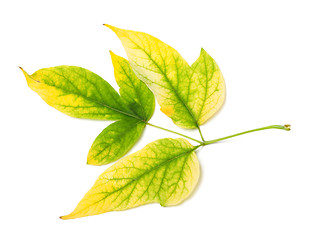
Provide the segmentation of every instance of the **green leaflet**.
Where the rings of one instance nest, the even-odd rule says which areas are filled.
[[[181,138],[175,139],[165,138],[153,142],[149,144],[141,150],[122,159],[106,170],[97,180],[93,186],[80,202],[76,208],[71,214],[61,217],[63,219],[70,219],[99,214],[111,211],[116,211],[123,210],[150,203],[159,203],[163,206],[177,205],[189,196],[195,187],[198,181],[200,173],[199,163],[194,151],[197,147],[192,146],[189,142]]]
[[[176,50],[151,35],[140,32],[125,30],[106,25],[115,32],[120,39],[125,49],[132,67],[137,76],[148,85],[148,86],[154,93],[160,106],[162,112],[172,119],[174,123],[180,127],[187,128],[197,128],[211,117],[220,108],[223,103],[225,94],[225,86],[223,77],[216,63],[202,51],[200,57],[194,65],[194,69],[188,65],[188,64]],[[202,69],[204,65],[206,69]]]
[[[145,123],[135,119],[131,119],[127,120],[121,120],[111,124],[102,131],[95,140],[89,151],[87,159],[88,164],[96,165],[100,165],[107,164],[116,160],[125,155],[133,146],[139,138],[145,127]]]

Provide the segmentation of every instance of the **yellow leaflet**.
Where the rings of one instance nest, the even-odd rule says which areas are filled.
[[[119,95],[104,79],[88,70],[80,67],[70,66],[60,66],[56,67],[41,69],[31,75],[29,75],[22,69],[28,84],[31,89],[39,94],[42,99],[49,105],[66,114],[73,117],[93,119],[110,120],[129,119],[129,117],[139,119],[141,118],[135,115],[135,113],[127,107]]]
[[[216,113],[223,103],[225,94],[225,84],[220,70],[215,61],[202,50],[201,54],[195,64],[191,67],[189,65],[176,50],[151,35],[144,33],[120,29],[109,25],[105,25],[115,32],[120,39],[124,47],[129,58],[129,61],[134,71],[139,78],[147,84],[154,93],[163,112],[172,119],[175,124],[184,128],[197,128],[211,117],[215,113]]]
[[[159,203],[163,206],[177,205],[189,196],[195,187],[198,181],[200,173],[199,163],[196,155],[194,151],[197,147],[192,146],[189,142],[182,138],[174,139],[167,138],[155,141],[149,144],[141,150],[122,159],[105,171],[97,180],[93,186],[80,202],[76,208],[71,214],[61,217],[63,219],[70,219],[99,214],[111,211],[117,211],[131,208],[150,203]]]

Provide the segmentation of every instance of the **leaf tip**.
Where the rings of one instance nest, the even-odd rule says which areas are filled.
[[[88,155],[86,164],[89,165],[94,165],[94,161],[91,160],[94,159],[89,156],[91,155]]]
[[[29,75],[22,67],[18,66],[23,73],[26,78],[27,82],[30,81],[28,80],[30,76]]]
[[[93,155],[89,153],[89,155],[88,155],[86,164],[89,165],[93,166],[97,166],[104,165],[100,162],[96,161],[96,160],[93,156]]]
[[[121,61],[122,57],[119,56],[114,53],[110,50],[110,52],[109,50],[110,54],[112,62],[112,63],[115,69],[117,69],[121,63]],[[118,82],[117,76],[116,78],[117,82]]]
[[[111,28],[115,28],[114,27],[108,24],[104,24],[102,25],[111,29]]]
[[[116,57],[116,54],[114,53],[110,50],[109,51],[110,55],[112,59]]]
[[[66,220],[71,219],[70,215],[66,215],[58,217],[63,220]]]
[[[201,55],[208,55],[208,54],[203,47],[201,47],[200,54]]]
[[[104,26],[109,28],[110,29],[114,32],[117,33],[119,29],[120,31],[120,29],[115,27],[108,24],[103,24]]]
[[[18,66],[19,69],[25,74],[26,73],[24,69],[22,67]]]
[[[87,160],[86,164],[89,165],[94,166],[95,164],[95,166],[99,164],[96,164],[93,162],[89,160]]]
[[[285,130],[290,131],[291,129],[291,125],[289,124],[285,124],[284,126]]]
[[[81,217],[78,213],[77,215],[77,212],[74,211],[69,214],[58,217],[61,219],[64,220],[74,219],[82,217],[82,215]]]

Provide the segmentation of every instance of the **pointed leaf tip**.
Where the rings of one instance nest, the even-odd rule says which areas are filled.
[[[32,78],[32,76],[27,73],[22,67],[19,67],[20,69],[23,73],[26,79],[27,83],[31,82],[35,82],[40,83],[40,81],[36,79]]]
[[[110,55],[112,59],[113,60],[116,56],[115,52],[114,54],[110,49],[109,51]]]
[[[109,28],[112,27],[108,24],[103,24],[104,26]]]
[[[26,78],[27,78],[27,74],[28,75],[24,70],[22,67],[18,66],[18,68],[22,71]]]
[[[195,148],[187,141],[181,138],[176,139],[166,138],[150,143],[141,150],[122,159],[105,171],[97,180],[94,185],[79,203],[72,213],[61,217],[61,219],[71,219],[101,214],[107,212],[124,210],[151,203],[159,203],[163,206],[172,206],[180,203],[190,196],[197,184],[200,174],[199,162],[195,153]]]
[[[110,25],[108,24],[104,24],[104,26],[108,27],[110,29],[114,32],[117,33],[118,30],[122,30],[118,28]]]
[[[25,74],[26,73],[22,67],[18,66],[19,69]]]
[[[173,48],[156,38],[146,33],[116,28],[111,26],[107,25],[119,37],[128,56],[131,67],[140,80],[146,83],[156,96],[159,104],[166,115],[171,118],[176,125],[183,128],[197,128],[204,123],[210,118],[219,110],[223,103],[225,98],[225,82],[217,63],[202,49],[199,57],[194,64],[190,67],[183,57]],[[187,91],[182,87],[178,86],[184,86]]]

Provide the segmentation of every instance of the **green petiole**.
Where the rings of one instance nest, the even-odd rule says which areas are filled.
[[[270,129],[279,129],[289,131],[291,130],[291,126],[289,124],[283,125],[272,125],[260,128],[255,128],[257,129],[250,130],[235,134],[220,138],[203,142],[188,136],[171,130],[155,125],[154,125],[150,123],[146,123],[146,124],[151,126],[157,128],[173,133],[184,137],[199,143],[201,144],[196,146],[197,147],[204,146],[215,143],[221,141],[238,136],[253,132]],[[200,130],[200,134],[202,137],[202,134]]]
[[[203,142],[202,146],[208,145],[211,144],[224,140],[235,137],[241,135],[249,133],[263,130],[272,129],[279,129],[289,131],[291,130],[291,126],[288,124],[286,125],[272,125],[264,127],[251,130],[246,131],[239,133],[227,136],[227,137],[220,138],[212,140],[206,141]]]
[[[163,129],[162,130],[170,132],[184,137],[199,143],[201,144],[204,142],[195,139],[186,135],[170,130],[156,125],[154,125],[150,123],[145,123],[148,125],[159,129]]]

